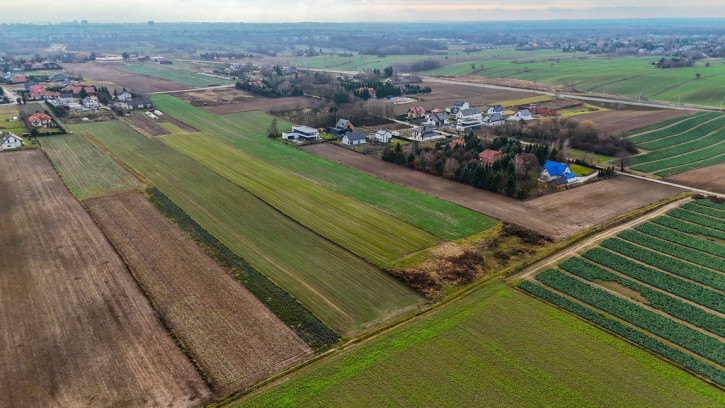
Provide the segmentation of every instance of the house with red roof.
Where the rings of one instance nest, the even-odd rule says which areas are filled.
[[[96,90],[92,87],[86,87],[71,85],[67,85],[61,89],[61,92],[66,93],[72,93],[74,97],[78,97],[84,88],[88,96],[96,94]]]
[[[29,88],[30,94],[32,100],[41,100],[54,99],[60,96],[60,92],[52,92],[47,90],[44,86],[40,85],[34,85]]]
[[[449,143],[449,145],[451,149],[455,149],[458,146],[464,147],[465,149],[465,142],[461,139],[457,139]]]
[[[50,124],[52,119],[49,115],[41,112],[37,112],[31,115],[27,119],[29,124],[34,127],[39,127],[46,126]]]
[[[15,83],[25,83],[27,80],[25,76],[21,75],[17,75],[12,78],[12,82]]]
[[[501,157],[504,156],[502,152],[489,149],[487,149],[479,153],[479,158],[483,163],[488,164],[492,164]]]
[[[415,106],[408,109],[408,117],[409,119],[420,118],[424,117],[426,112],[424,107],[422,106]]]

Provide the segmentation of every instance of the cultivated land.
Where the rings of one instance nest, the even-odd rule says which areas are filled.
[[[218,88],[207,90],[201,90],[179,93],[177,96],[182,99],[213,114],[223,114],[257,110],[267,112],[306,108],[312,105],[316,101],[314,98],[302,96],[292,97],[269,98],[261,97],[233,87],[227,88]]]
[[[261,112],[248,112],[225,115],[212,115],[179,99],[165,95],[155,95],[153,99],[156,105],[169,116],[181,117],[189,124],[245,152],[310,180],[324,187],[373,206],[444,239],[455,239],[469,236],[491,227],[495,224],[492,220],[481,214],[443,200],[387,182],[360,172],[269,139],[266,135],[266,130],[273,118]],[[288,122],[278,120],[279,130],[291,126]]]
[[[665,181],[681,184],[718,193],[725,194],[725,161],[721,163],[701,168],[680,173],[664,178]]]
[[[652,126],[644,129],[640,132],[626,135],[631,141],[636,143],[637,147],[648,152],[631,157],[631,169],[643,173],[651,173],[659,177],[664,177],[681,172],[711,165],[725,160],[725,115],[718,112],[710,112],[691,115],[678,121],[666,121],[659,125]]]
[[[590,120],[595,123],[597,129],[615,135],[628,131],[645,127],[667,120],[684,116],[693,112],[692,111],[668,109],[670,110],[663,110],[647,111],[639,110],[611,110],[570,116],[570,118],[579,122]]]
[[[522,202],[499,194],[483,190],[418,171],[413,170],[329,144],[305,145],[304,150],[383,179],[444,199],[504,221],[537,231],[543,235],[558,239],[569,237],[585,229],[678,193],[683,190],[627,177],[619,177],[590,184]]]
[[[204,228],[259,270],[297,298],[306,307],[326,323],[343,334],[351,334],[408,310],[421,303],[422,299],[392,277],[337,245],[295,222],[256,197],[156,139],[149,139],[119,121],[73,126],[73,131],[88,131],[112,152],[152,182],[168,197]]]
[[[219,392],[227,393],[247,386],[310,355],[312,351],[298,336],[248,291],[201,251],[194,242],[159,213],[140,192],[130,192],[85,201],[85,205],[130,268],[139,283],[165,321]]]
[[[112,193],[141,187],[142,183],[93,143],[83,134],[66,135],[49,137],[42,139],[42,146],[63,179],[73,194],[80,200]]]
[[[707,200],[698,200],[685,204],[634,228],[622,231],[614,238],[608,238],[595,247],[558,265],[558,269],[548,269],[538,274],[535,281],[525,281],[520,286],[525,289],[641,345],[721,385],[725,385],[725,354],[722,347],[725,342],[725,267],[725,205],[713,203]],[[616,321],[599,314],[600,311],[622,320]]]
[[[236,406],[245,407],[270,406],[336,406],[357,407],[380,406],[410,407],[429,406],[566,406],[673,407],[692,406],[713,407],[725,404],[725,393],[640,349],[572,316],[500,283],[494,283],[460,300],[332,359],[313,366],[282,383],[251,396]]]
[[[120,259],[91,218],[67,189],[41,150],[4,153],[0,162],[0,207],[5,217],[0,233],[0,342],[0,405],[9,407],[24,406],[167,406],[198,407],[209,395],[208,388],[192,364],[176,345],[159,321],[157,315]]]
[[[475,62],[478,67],[482,62],[485,68],[481,71],[472,72],[470,62],[452,64],[425,73],[431,75],[475,75],[490,78],[500,78],[522,80],[567,87],[582,92],[625,95],[634,98],[642,97],[646,99],[714,106],[718,106],[722,98],[718,90],[722,88],[725,78],[725,67],[720,60],[709,60],[711,66],[706,67],[703,60],[692,67],[668,69],[657,69],[651,63],[660,57],[637,57],[617,58],[576,56],[578,58],[540,59],[520,58],[516,60],[481,61]],[[701,79],[696,78],[696,73],[701,73]]]
[[[162,79],[173,82],[188,85],[194,87],[202,87],[216,85],[225,85],[234,84],[234,81],[201,75],[195,73],[161,65],[154,63],[138,63],[134,64],[127,64],[121,65],[121,68],[134,73]]]
[[[167,144],[260,198],[310,229],[380,266],[386,266],[388,262],[412,252],[434,245],[441,239],[361,202],[332,191],[270,164],[200,132],[168,136],[161,139]]]
[[[191,86],[173,82],[149,76],[137,74],[131,72],[123,69],[117,65],[109,63],[97,62],[90,62],[86,63],[64,64],[64,71],[73,76],[82,76],[84,80],[93,82],[94,84],[109,83],[109,90],[115,86],[120,94],[123,87],[132,92],[143,93],[181,90],[193,88]],[[107,82],[112,78],[112,82]]]

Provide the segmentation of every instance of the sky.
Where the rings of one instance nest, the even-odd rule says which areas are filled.
[[[145,22],[151,20],[159,22],[294,22],[306,21],[327,22],[410,21],[466,21],[631,18],[725,18],[725,0],[694,0],[690,1],[660,0],[597,0],[516,0],[512,1],[498,0],[308,0],[304,1],[282,0],[264,1],[252,0],[64,0],[57,2],[30,0],[30,4],[18,0],[3,5],[0,22],[9,23],[16,22],[51,23],[87,19],[90,23],[127,22]]]

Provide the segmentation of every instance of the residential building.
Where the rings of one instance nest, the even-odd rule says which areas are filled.
[[[88,96],[84,98],[83,98],[81,102],[83,106],[89,109],[95,110],[99,108],[99,104],[98,99],[94,96]]]
[[[551,161],[547,161],[543,167],[541,172],[540,177],[543,181],[548,182],[558,177],[563,177],[569,182],[571,182],[579,176],[573,173],[567,164]]]
[[[450,118],[447,113],[441,112],[443,113],[435,113],[431,114],[428,118],[424,123],[424,124],[433,126],[438,127],[442,127],[447,125]]]
[[[470,108],[468,102],[460,101],[455,101],[452,107],[448,107],[446,108],[446,112],[455,114],[459,112],[461,110],[465,110]]]
[[[1,138],[0,139],[0,151],[18,149],[24,145],[22,138],[12,133],[8,132],[3,135],[0,131]]]
[[[318,130],[307,126],[301,125],[295,125],[290,132],[282,132],[282,139],[287,140],[299,140],[297,139],[306,140],[316,140],[320,138]]]
[[[393,133],[384,129],[379,129],[374,136],[377,143],[389,143],[392,138],[394,135]]]
[[[364,132],[358,131],[352,131],[354,132],[349,132],[345,134],[342,138],[342,143],[348,145],[355,145],[366,144],[367,138]]]
[[[422,118],[424,117],[426,112],[424,107],[422,106],[415,106],[410,108],[409,109],[407,115],[408,115],[408,119],[415,119]]]
[[[124,91],[116,96],[116,99],[121,102],[126,102],[132,100],[133,98],[132,94],[129,93]]]
[[[352,123],[345,119],[339,119],[334,127],[329,128],[329,132],[336,135],[342,135],[350,131],[354,131],[354,127]]]
[[[482,119],[483,125],[489,127],[502,124],[504,123],[505,119],[502,113],[492,113],[487,115]]]
[[[459,110],[456,115],[457,120],[458,119],[466,119],[481,120],[482,112],[477,108],[468,108],[470,109]]]
[[[479,160],[484,163],[487,164],[492,164],[501,157],[504,156],[502,152],[489,149],[487,149],[479,153]]]
[[[41,112],[37,112],[31,115],[27,119],[28,123],[33,127],[41,127],[49,125],[53,119],[48,115]]]
[[[435,130],[434,126],[425,125],[420,127],[413,129],[412,134],[412,139],[419,141],[429,140],[440,136]]]
[[[533,115],[529,109],[524,109],[517,111],[515,114],[508,117],[507,120],[518,121],[529,121],[533,119]]]
[[[489,109],[485,112],[489,115],[496,113],[500,113],[502,116],[505,110],[503,106],[499,104],[496,105],[492,105],[491,107],[487,108]]]

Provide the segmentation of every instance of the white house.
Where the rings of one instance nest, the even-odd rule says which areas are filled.
[[[383,143],[389,143],[393,136],[393,133],[384,129],[379,129],[374,136],[376,141],[376,142]]]
[[[504,110],[505,110],[503,106],[499,104],[495,105],[490,106],[486,113],[489,115],[496,113],[498,113],[503,114]]]
[[[547,161],[543,167],[541,172],[540,177],[543,181],[547,182],[557,178],[562,178],[566,180],[570,183],[576,180],[579,177],[573,173],[567,164],[551,161]]]
[[[515,114],[508,117],[507,120],[518,121],[529,121],[533,119],[533,117],[529,109],[524,109],[517,111]]]
[[[502,113],[493,113],[485,116],[482,121],[484,126],[490,127],[504,123],[504,117]]]
[[[287,140],[296,140],[300,139],[305,140],[316,140],[320,138],[318,130],[307,126],[300,125],[293,126],[291,131],[287,132],[282,132],[282,139]]]
[[[448,107],[446,108],[446,112],[451,113],[456,113],[461,110],[465,110],[470,108],[468,102],[460,101],[455,101],[452,107]]]
[[[458,119],[462,119],[481,120],[482,116],[481,118],[482,112],[477,108],[468,108],[470,109],[461,110],[456,114],[456,118]]]
[[[467,119],[463,118],[457,120],[455,129],[460,132],[469,130],[478,129],[482,127],[483,123],[481,119]]]
[[[90,96],[86,96],[88,97],[83,98],[81,102],[86,108],[91,109],[98,109],[99,105],[98,99],[96,97]]]
[[[345,134],[342,138],[342,143],[348,145],[355,145],[366,144],[367,138],[364,132],[358,131],[350,132]]]
[[[40,112],[36,112],[35,114],[29,116],[27,120],[30,125],[34,127],[39,127],[46,126],[50,124],[52,120],[50,116]]]
[[[122,93],[117,95],[116,99],[121,102],[124,102],[129,101],[133,99],[133,97],[130,93],[126,92],[124,92]]]
[[[7,150],[19,149],[24,143],[21,137],[14,135],[13,133],[7,132],[0,140],[0,151]]]
[[[427,140],[441,136],[436,132],[434,127],[426,125],[419,127],[415,128],[412,132],[412,140],[422,141]]]
[[[424,123],[425,125],[429,125],[437,127],[445,126],[450,118],[447,113],[442,112],[438,113],[431,114],[428,118]]]

